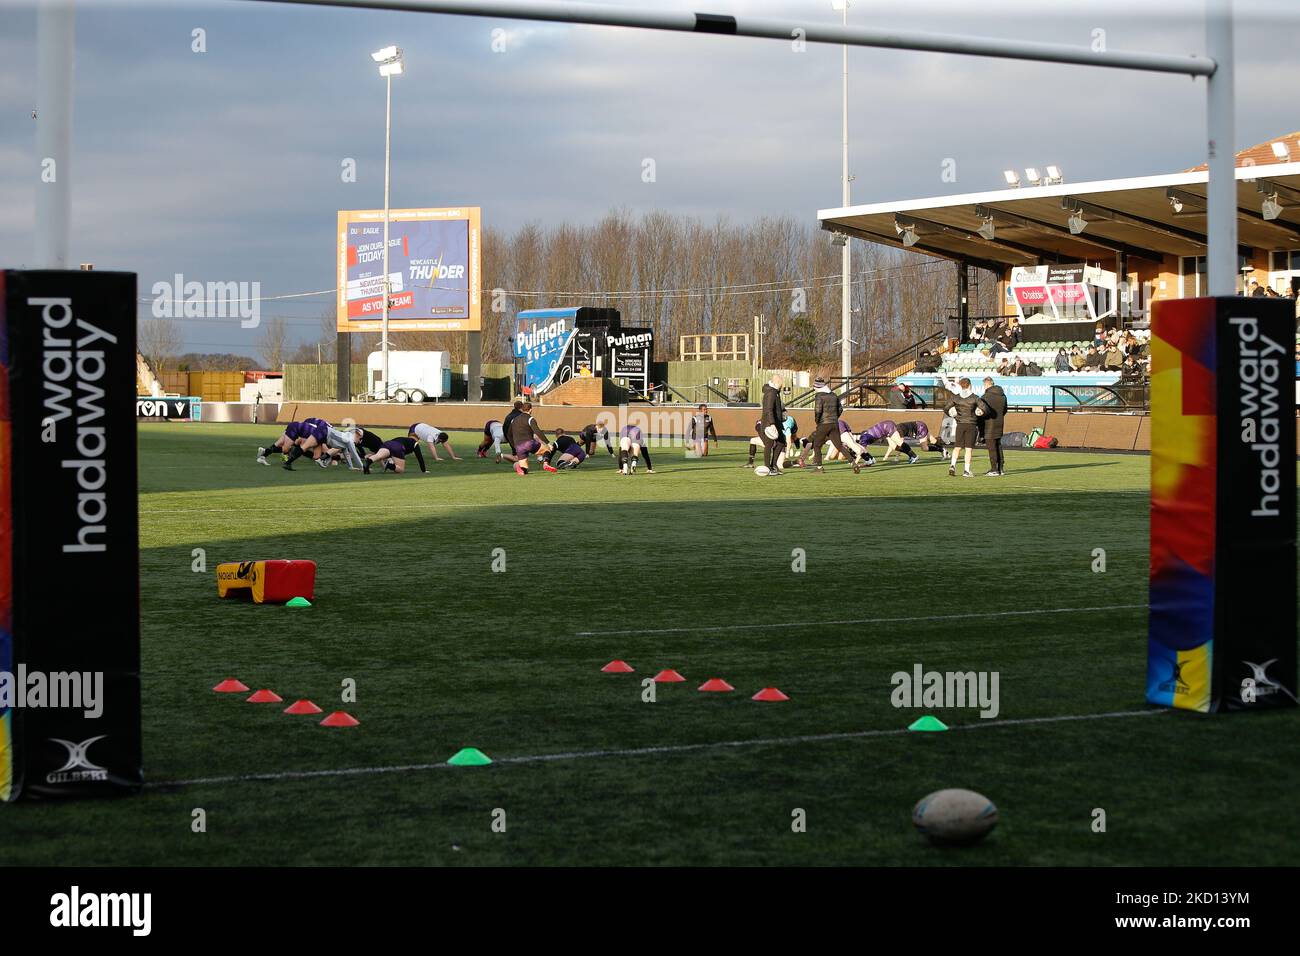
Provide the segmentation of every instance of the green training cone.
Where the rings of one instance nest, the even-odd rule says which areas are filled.
[[[908,731],[919,731],[932,732],[945,731],[949,729],[942,721],[937,718],[930,715],[926,715],[919,718],[907,727]]]
[[[492,760],[485,754],[476,748],[467,747],[462,749],[448,759],[447,763],[452,766],[483,766],[491,764]]]
[[[308,607],[312,606],[310,601],[303,597],[299,596],[300,597],[295,597],[288,601],[285,606],[291,608]]]

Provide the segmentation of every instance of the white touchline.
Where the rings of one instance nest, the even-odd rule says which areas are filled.
[[[912,732],[904,728],[842,732],[773,738],[763,738],[630,748],[576,751],[494,758],[494,765],[513,765],[584,759],[685,753],[709,749],[788,745],[906,735]],[[145,785],[147,789],[183,787],[252,782],[270,782],[426,771],[451,768],[447,762],[304,771],[289,771],[152,782]],[[950,727],[949,731],[955,731],[1157,715],[1174,711],[1162,708],[1004,720],[990,720]]]
[[[869,618],[753,624],[701,626],[688,626],[658,629],[634,629],[574,632],[577,637],[596,636],[650,635],[675,633],[810,627],[876,623],[902,623],[996,617],[1147,608],[1148,604],[1129,604],[1085,607],[1048,608],[966,613],[892,618]]]

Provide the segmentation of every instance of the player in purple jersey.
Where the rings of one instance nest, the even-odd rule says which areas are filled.
[[[899,431],[897,424],[891,420],[881,420],[861,433],[859,441],[864,447],[876,442],[884,443],[887,449],[881,461],[887,461],[892,453],[897,450],[907,455],[909,463],[915,463],[919,460]]]
[[[555,432],[556,436],[550,450],[542,455],[544,470],[550,473],[554,473],[561,469],[568,468],[576,468],[588,457],[582,443],[568,434],[561,428],[557,428]]]
[[[637,460],[643,453],[646,461],[646,471],[650,474],[654,473],[651,458],[644,434],[638,425],[626,425],[620,430],[618,464],[619,473],[625,475],[635,473]]]
[[[508,441],[512,448],[512,453],[502,455],[503,460],[512,462],[515,472],[523,477],[528,475],[528,459],[530,455],[541,450],[548,445],[549,441],[532,414],[532,406],[530,402],[523,402],[517,414],[512,413],[509,426],[505,433]]]
[[[420,440],[411,435],[384,441],[378,451],[364,456],[363,471],[367,474],[371,474],[371,464],[383,463],[385,470],[403,473],[405,469],[405,457],[414,453],[422,473],[427,473],[427,468],[420,449]]]
[[[286,455],[294,448],[303,431],[303,422],[288,422],[284,431],[275,442],[265,446],[258,446],[257,464],[268,465],[267,455],[276,450]]]

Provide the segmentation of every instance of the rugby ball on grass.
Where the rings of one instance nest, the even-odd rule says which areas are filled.
[[[919,800],[912,811],[912,819],[917,831],[937,845],[968,845],[979,841],[995,828],[999,817],[997,807],[984,796],[971,790],[955,788],[936,791]]]
[[[755,467],[754,471],[755,475],[762,477],[768,476],[770,474],[770,470],[767,466],[762,465]]]

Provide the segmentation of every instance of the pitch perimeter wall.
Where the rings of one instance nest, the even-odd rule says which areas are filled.
[[[403,428],[422,420],[448,430],[480,430],[488,419],[501,420],[510,409],[508,403],[433,403],[420,406],[366,403],[285,402],[280,407],[278,421],[286,422],[315,416],[334,423],[350,416],[364,426],[380,428]],[[1008,414],[1004,430],[1028,432],[1037,427],[1058,438],[1062,447],[1081,447],[1128,451],[1150,451],[1150,421],[1148,416],[1059,411],[1038,413],[1016,412]],[[535,406],[534,414],[545,431],[559,427],[577,431],[603,413],[616,419],[622,413],[648,433],[666,438],[682,436],[691,406],[631,405],[621,412],[619,406]],[[882,419],[925,421],[933,432],[938,429],[943,413],[930,410],[848,409],[843,418],[859,432]],[[710,407],[719,437],[751,437],[759,414],[757,407]],[[813,413],[809,410],[793,411],[802,435],[813,430]]]

